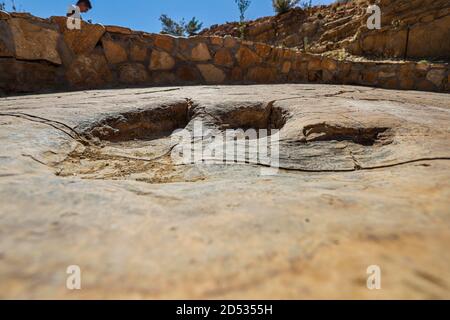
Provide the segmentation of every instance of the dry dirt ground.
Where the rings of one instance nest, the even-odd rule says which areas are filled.
[[[273,85],[269,86],[206,86],[89,91],[0,98],[0,298],[215,298],[364,298],[450,298],[450,94],[387,90],[346,86],[308,85]],[[237,128],[280,129],[280,170],[274,175],[262,174],[267,167],[263,162],[226,164],[214,163],[175,163],[171,154],[182,144],[175,144],[171,131],[181,127],[191,132],[197,119],[216,132]],[[82,270],[82,290],[66,289],[66,268],[77,264]],[[366,285],[367,269],[371,264],[381,267],[381,290],[369,290]]]

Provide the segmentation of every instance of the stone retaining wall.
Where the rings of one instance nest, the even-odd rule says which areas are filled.
[[[26,14],[0,12],[0,91],[7,94],[64,90],[72,90],[134,86],[216,84],[279,83],[318,83],[351,84],[397,89],[408,89],[449,92],[449,63],[437,64],[410,62],[361,62],[339,61],[290,49],[273,47],[265,44],[245,41],[230,37],[204,37],[178,38],[165,35],[136,32],[126,28],[88,24],[83,22],[80,30],[67,30],[65,17],[42,19]]]

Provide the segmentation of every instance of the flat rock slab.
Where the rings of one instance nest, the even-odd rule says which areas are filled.
[[[212,86],[129,89],[75,92],[0,98],[0,298],[189,298],[258,298],[262,299],[345,298],[373,299],[382,298],[450,298],[450,140],[450,96],[446,94],[385,90],[359,87],[315,85],[271,85],[267,86]],[[166,151],[172,146],[171,129],[178,128],[192,130],[195,120],[202,120],[211,129],[220,132],[228,128],[280,129],[280,168],[276,175],[263,175],[261,163],[225,165],[201,163],[175,165]],[[72,265],[81,267],[82,290],[66,289],[67,267]],[[367,289],[367,268],[374,265],[381,268],[381,290]]]

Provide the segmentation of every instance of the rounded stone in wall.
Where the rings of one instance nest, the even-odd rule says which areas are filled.
[[[187,66],[182,66],[177,69],[176,74],[178,78],[179,79],[186,82],[193,82],[198,80],[198,73],[193,67]]]
[[[144,65],[143,65],[139,63],[128,63],[121,66],[120,65],[119,72],[119,79],[121,83],[130,84],[139,84],[148,82],[149,78],[147,71]]]
[[[103,54],[97,52],[87,55],[79,55],[72,63],[69,67],[66,73],[66,77],[71,87],[80,88],[96,88],[110,84],[113,80],[113,77],[106,60]]]
[[[169,72],[161,71],[157,71],[159,72],[154,72],[152,75],[152,82],[153,82],[159,85],[168,85],[176,83],[176,77],[174,73],[170,71]]]
[[[438,87],[440,87],[443,83],[445,76],[445,70],[443,69],[431,69],[427,74],[426,79],[431,82]]]
[[[224,82],[226,77],[225,73],[220,69],[211,64],[201,64],[197,66],[206,82],[212,84],[220,84]]]
[[[128,60],[128,56],[126,51],[119,42],[117,42],[109,38],[104,38],[102,39],[102,43],[104,50],[105,55],[109,63],[114,64],[116,64],[124,62]]]
[[[134,43],[136,44],[132,44],[130,50],[130,56],[131,60],[140,62],[144,62],[146,60],[147,56],[147,49],[144,45],[138,44]]]
[[[163,51],[154,50],[151,55],[151,58],[149,68],[151,70],[168,70],[172,69],[175,65],[175,61],[173,57],[169,54]]]
[[[254,65],[258,64],[262,62],[261,58],[249,48],[244,46],[241,46],[241,47],[236,54],[236,58],[239,64],[242,68],[246,68],[252,65]]]
[[[232,67],[234,63],[233,58],[229,50],[227,49],[221,49],[219,50],[218,50],[214,57],[214,63],[217,65],[223,66]]]
[[[229,48],[234,48],[237,44],[237,43],[236,39],[230,36],[225,36],[224,39],[224,47]]]
[[[193,61],[207,61],[211,59],[211,56],[208,47],[205,43],[199,43],[192,49],[191,53],[191,57]]]
[[[162,49],[169,52],[173,50],[174,44],[173,37],[168,35],[160,34],[156,34],[158,35],[154,35],[154,45],[158,48]]]
[[[271,83],[276,81],[277,79],[277,70],[273,68],[261,67],[255,67],[251,69],[250,69],[247,76],[250,81],[258,83]]]

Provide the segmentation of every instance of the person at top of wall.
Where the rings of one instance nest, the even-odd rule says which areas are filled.
[[[72,5],[69,9],[67,15],[67,17],[71,17],[77,13],[77,12],[81,13],[85,13],[92,9],[92,5],[90,1],[91,0],[79,0],[76,5]]]

